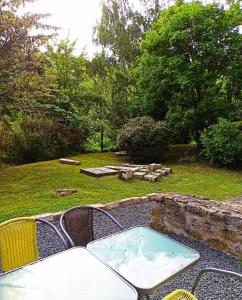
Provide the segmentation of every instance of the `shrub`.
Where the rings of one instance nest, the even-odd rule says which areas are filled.
[[[117,144],[120,150],[125,150],[130,157],[132,159],[136,162],[148,163],[151,162],[159,162],[164,156],[164,155],[168,149],[169,144],[168,141],[168,131],[164,123],[159,122],[155,122],[152,118],[148,117],[143,117],[139,118],[132,119],[123,127],[119,136]]]
[[[74,151],[81,150],[88,136],[88,130],[83,127],[71,128],[65,127],[47,118],[32,118],[28,117],[28,118],[19,122],[17,128],[0,133],[2,138],[1,141],[2,152],[1,156],[3,161],[18,163],[27,163],[58,158]]]
[[[209,127],[209,128],[202,133],[201,137],[201,141],[203,148],[202,153],[211,165],[219,166],[224,167],[237,167],[241,164],[242,160],[242,134],[239,129],[235,127],[233,123],[229,121],[224,119],[220,119],[218,123]]]

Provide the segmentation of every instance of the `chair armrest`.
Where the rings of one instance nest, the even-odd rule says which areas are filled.
[[[201,279],[204,274],[209,272],[222,274],[225,275],[237,277],[242,283],[242,275],[238,273],[230,271],[214,268],[206,268],[202,270],[198,273],[198,274],[192,288],[192,294],[194,294],[197,287]]]

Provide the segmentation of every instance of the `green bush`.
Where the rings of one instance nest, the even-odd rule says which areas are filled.
[[[6,162],[19,163],[27,163],[57,158],[66,155],[75,151],[80,151],[88,136],[88,129],[81,127],[71,128],[65,127],[47,118],[31,118],[29,117],[24,120],[21,120],[14,130],[8,129],[2,129],[0,133],[1,141],[1,159]]]
[[[213,165],[223,167],[230,167],[237,168],[241,165],[242,159],[242,134],[240,130],[231,122],[224,119],[220,119],[218,123],[209,127],[209,128],[202,133],[201,137],[201,141],[203,148],[202,153],[210,164]]]
[[[148,117],[143,117],[139,118],[131,119],[122,129],[117,142],[119,150],[126,150],[128,155],[133,161],[142,163],[159,162],[163,158],[168,149],[169,144],[168,139],[168,131],[164,123],[160,122],[155,122],[152,118]]]

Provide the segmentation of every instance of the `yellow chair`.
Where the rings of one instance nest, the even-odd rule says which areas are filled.
[[[189,292],[185,290],[179,289],[181,290],[177,290],[171,293],[164,298],[162,299],[165,300],[198,300],[198,298],[197,298]]]
[[[198,298],[194,296],[195,291],[203,275],[208,272],[224,274],[223,275],[233,276],[237,277],[242,283],[242,275],[238,273],[225,270],[218,269],[214,268],[208,268],[201,270],[198,274],[196,279],[193,285],[191,293],[185,290],[178,290],[174,291],[162,299],[163,300],[198,300]]]
[[[39,255],[37,241],[37,221],[45,224],[52,228],[64,245],[65,249],[67,249],[67,244],[55,226],[49,222],[39,218],[23,217],[21,218],[17,218],[6,221],[0,224],[0,254],[2,270],[4,272],[20,267],[26,264],[31,263],[39,259]]]

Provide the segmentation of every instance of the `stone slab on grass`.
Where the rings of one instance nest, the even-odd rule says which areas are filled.
[[[79,165],[82,163],[79,161],[70,159],[62,158],[58,160],[60,161],[59,162],[63,164],[72,165]]]
[[[112,175],[116,175],[120,172],[118,170],[110,169],[106,167],[101,167],[99,168],[95,168],[81,169],[80,172],[81,173],[91,176],[95,177],[99,177]]]
[[[147,168],[142,168],[138,171],[143,172],[147,173],[151,171]]]
[[[171,174],[172,173],[172,169],[171,168],[163,167],[162,166],[162,170],[165,170],[169,173],[167,174]]]
[[[159,180],[158,179],[161,177],[157,174],[157,175],[148,174],[144,176],[144,179],[151,182],[155,182]]]
[[[125,151],[119,151],[114,153],[116,154],[114,155],[119,156],[127,156],[127,152]]]
[[[109,166],[105,166],[105,168],[111,169],[119,171],[127,172],[128,171],[132,171],[134,172],[139,170],[141,168],[137,167],[133,167],[129,166],[131,167],[125,166],[111,166],[107,165]]]
[[[59,196],[63,197],[64,196],[70,195],[78,192],[77,191],[76,189],[59,189],[57,190],[56,191],[56,195]]]
[[[168,176],[168,171],[163,169],[159,169],[155,170],[155,173],[160,174],[162,176]]]
[[[133,175],[135,179],[141,179],[147,174],[144,172],[134,172]]]
[[[124,163],[123,166],[126,167],[130,167],[133,168],[131,167],[138,168],[148,168],[148,165],[134,164]]]
[[[134,178],[133,173],[133,171],[129,170],[127,171],[119,171],[119,178],[121,179],[128,180],[132,180]]]
[[[151,163],[153,164],[149,164],[148,166],[149,170],[154,171],[161,168],[161,164]]]

